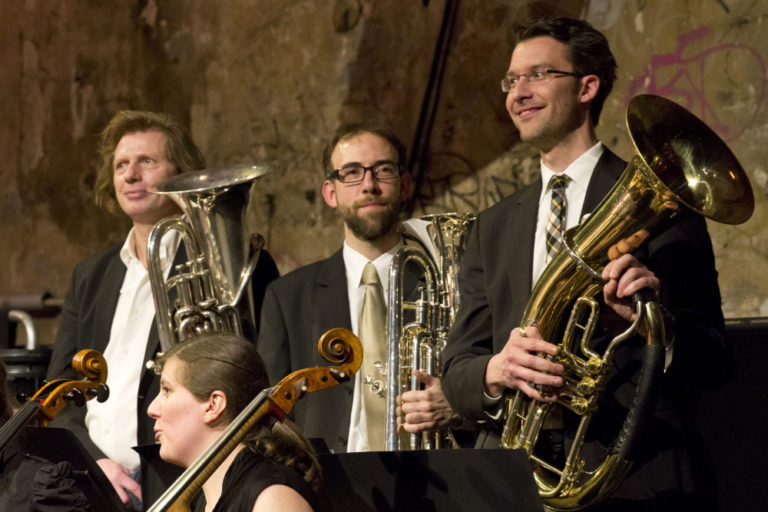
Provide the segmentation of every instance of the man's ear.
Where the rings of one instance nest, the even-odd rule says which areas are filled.
[[[584,103],[593,101],[597,94],[600,84],[600,79],[595,75],[587,75],[581,78],[581,88],[579,96],[579,100]]]
[[[337,208],[338,204],[336,200],[336,196],[335,185],[331,180],[325,180],[322,187],[322,194],[326,204],[332,208]]]
[[[205,404],[203,421],[209,425],[215,425],[223,416],[227,406],[227,398],[225,392],[218,390],[214,390],[209,396]]]

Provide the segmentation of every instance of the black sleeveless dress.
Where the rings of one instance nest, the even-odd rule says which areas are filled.
[[[246,448],[240,451],[225,475],[223,483],[221,496],[215,507],[213,512],[251,512],[255,502],[260,493],[269,486],[277,484],[289,486],[300,494],[310,505],[315,512],[321,512],[325,510],[318,496],[311,487],[295,469],[267,458]],[[192,512],[204,512],[206,504],[205,495],[200,491],[190,505]]]

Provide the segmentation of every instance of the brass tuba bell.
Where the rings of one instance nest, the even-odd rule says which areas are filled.
[[[565,234],[564,249],[551,261],[534,287],[522,318],[522,327],[536,325],[543,338],[558,344],[559,352],[555,359],[566,367],[557,403],[532,401],[519,391],[507,399],[502,444],[506,448],[522,448],[528,451],[541,497],[548,508],[554,510],[574,510],[584,508],[610,495],[623,480],[637,455],[639,433],[652,415],[663,368],[665,332],[664,320],[659,304],[641,299],[637,306],[637,319],[629,329],[611,340],[602,355],[589,346],[600,311],[594,296],[602,290],[601,270],[609,261],[638,247],[645,239],[669,225],[682,208],[688,208],[712,220],[730,224],[742,223],[750,217],[754,207],[753,192],[744,170],[723,141],[698,118],[672,101],[654,95],[639,95],[630,102],[626,116],[629,133],[637,152],[614,187],[588,219]],[[643,368],[633,403],[619,435],[601,462],[594,467],[587,467],[581,451],[590,420],[597,412],[597,401],[606,384],[608,370],[617,346],[639,332],[644,336]],[[578,417],[578,427],[562,468],[556,467],[532,453],[547,418],[566,410]],[[566,327],[561,331],[562,320],[567,319]]]
[[[227,331],[242,334],[240,311],[253,315],[253,302],[248,286],[264,242],[259,234],[247,235],[244,230],[247,210],[252,188],[259,179],[271,171],[266,166],[242,165],[229,168],[204,170],[180,174],[150,188],[153,193],[169,195],[181,208],[186,219],[179,216],[166,218],[157,223],[151,231],[147,247],[148,267],[156,311],[156,318],[162,351],[166,352],[176,343],[205,332]],[[179,230],[186,250],[187,262],[177,266],[166,281],[160,260],[159,249],[163,236],[171,230]]]

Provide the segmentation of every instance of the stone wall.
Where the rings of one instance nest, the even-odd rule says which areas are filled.
[[[73,265],[87,255],[123,239],[127,224],[98,210],[93,204],[97,133],[120,108],[163,110],[188,123],[211,168],[258,161],[275,169],[255,187],[249,228],[262,233],[282,273],[329,255],[341,244],[341,229],[336,215],[321,200],[320,154],[325,140],[337,125],[366,118],[389,122],[410,147],[417,134],[445,9],[456,2],[429,0],[232,0],[217,3],[189,0],[149,0],[116,2],[19,0],[0,4],[5,27],[0,37],[0,114],[0,148],[6,157],[0,168],[0,237],[3,241],[5,271],[0,274],[0,295],[48,292],[63,297]],[[752,178],[757,204],[753,219],[739,227],[710,224],[727,316],[767,316],[768,235],[764,234],[768,181],[762,153],[768,142],[768,115],[764,106],[768,31],[768,5],[750,0],[669,2],[665,0],[520,1],[466,0],[459,2],[436,101],[430,136],[419,161],[423,176],[413,214],[451,210],[479,211],[536,177],[536,154],[518,141],[498,87],[511,51],[511,27],[515,22],[551,13],[585,17],[608,35],[620,64],[620,77],[598,129],[603,141],[627,159],[633,154],[622,118],[631,96],[647,91],[671,97],[702,118],[727,141]],[[57,324],[43,323],[43,337],[51,338]]]

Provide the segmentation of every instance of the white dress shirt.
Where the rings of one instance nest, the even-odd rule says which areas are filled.
[[[145,363],[144,358],[155,311],[148,272],[136,256],[131,243],[133,232],[132,228],[120,251],[120,257],[127,268],[112,323],[109,341],[103,354],[107,363],[108,371],[107,384],[110,391],[109,399],[102,403],[92,400],[88,401],[85,424],[93,441],[109,458],[118,462],[134,473],[140,465],[139,455],[131,448],[137,444],[137,400],[139,381]],[[167,277],[180,240],[178,231],[171,231],[164,236],[160,249],[161,264]]]

